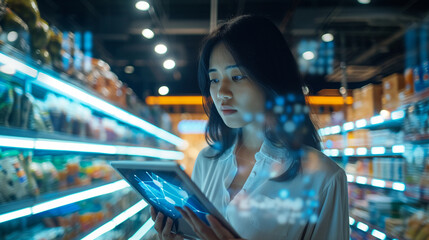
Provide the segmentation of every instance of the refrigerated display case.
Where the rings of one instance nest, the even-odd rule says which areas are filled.
[[[9,45],[1,44],[0,49],[0,113],[0,170],[0,239],[94,239],[99,237],[111,239],[140,238],[148,231],[153,223],[150,218],[147,205],[113,170],[109,164],[109,160],[134,160],[138,161],[155,160],[169,161],[183,159],[183,154],[180,150],[186,147],[186,142],[174,135],[152,124],[102,96],[73,78],[34,61]]]

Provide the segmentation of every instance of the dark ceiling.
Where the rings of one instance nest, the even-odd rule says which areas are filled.
[[[196,75],[198,52],[201,40],[209,32],[210,20],[210,0],[152,0],[152,11],[141,12],[135,8],[136,0],[127,1],[123,0],[38,0],[41,17],[64,31],[92,31],[94,35],[94,56],[103,59],[111,65],[113,71],[140,96],[155,95],[159,86],[166,85],[170,87],[170,95],[195,95],[199,93]],[[243,14],[254,14],[267,16],[277,24],[294,50],[301,39],[319,39],[322,33],[329,31],[335,35],[335,66],[338,66],[340,61],[345,61],[347,65],[368,66],[377,66],[379,71],[363,81],[348,84],[350,88],[359,87],[368,82],[375,81],[390,73],[404,71],[404,51],[403,40],[406,29],[411,25],[422,21],[429,13],[428,0],[373,0],[369,5],[363,5],[354,0],[218,0],[218,17],[219,21]],[[326,88],[340,88],[338,79],[326,81],[326,76],[306,74],[306,79],[313,92]],[[161,64],[168,56],[176,60],[176,68],[166,71]],[[154,52],[154,46],[161,41],[169,48],[167,54],[159,55]],[[155,29],[155,38],[148,40],[141,35],[141,30],[147,27]],[[136,68],[134,74],[125,74],[124,67],[128,65],[132,65]]]

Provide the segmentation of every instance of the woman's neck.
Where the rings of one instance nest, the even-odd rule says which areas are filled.
[[[243,148],[247,149],[248,151],[255,152],[259,151],[264,139],[263,129],[261,126],[257,127],[253,124],[245,126],[241,129],[239,137],[239,145]]]

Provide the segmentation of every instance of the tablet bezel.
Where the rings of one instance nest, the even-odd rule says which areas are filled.
[[[174,173],[180,180],[197,199],[203,207],[205,207],[211,215],[217,218],[220,223],[232,233],[235,237],[239,238],[239,235],[237,233],[224,218],[207,198],[201,191],[199,188],[191,179],[180,167],[176,162],[172,161],[144,161],[140,162],[134,161],[112,161],[111,165],[122,177],[122,178],[128,182],[130,186],[134,188],[145,200],[150,205],[150,201],[146,197],[142,195],[136,187],[131,183],[128,180],[120,171],[120,169],[145,170],[153,171],[170,172]],[[172,231],[174,233],[178,233],[184,235],[185,237],[198,238],[196,234],[189,225],[183,218],[179,218],[174,224]],[[156,206],[152,206],[159,211]]]

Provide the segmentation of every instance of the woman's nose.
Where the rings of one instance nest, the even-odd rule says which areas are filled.
[[[229,84],[228,81],[221,81],[220,84],[217,96],[220,99],[224,100],[231,99],[232,97],[232,92]]]

